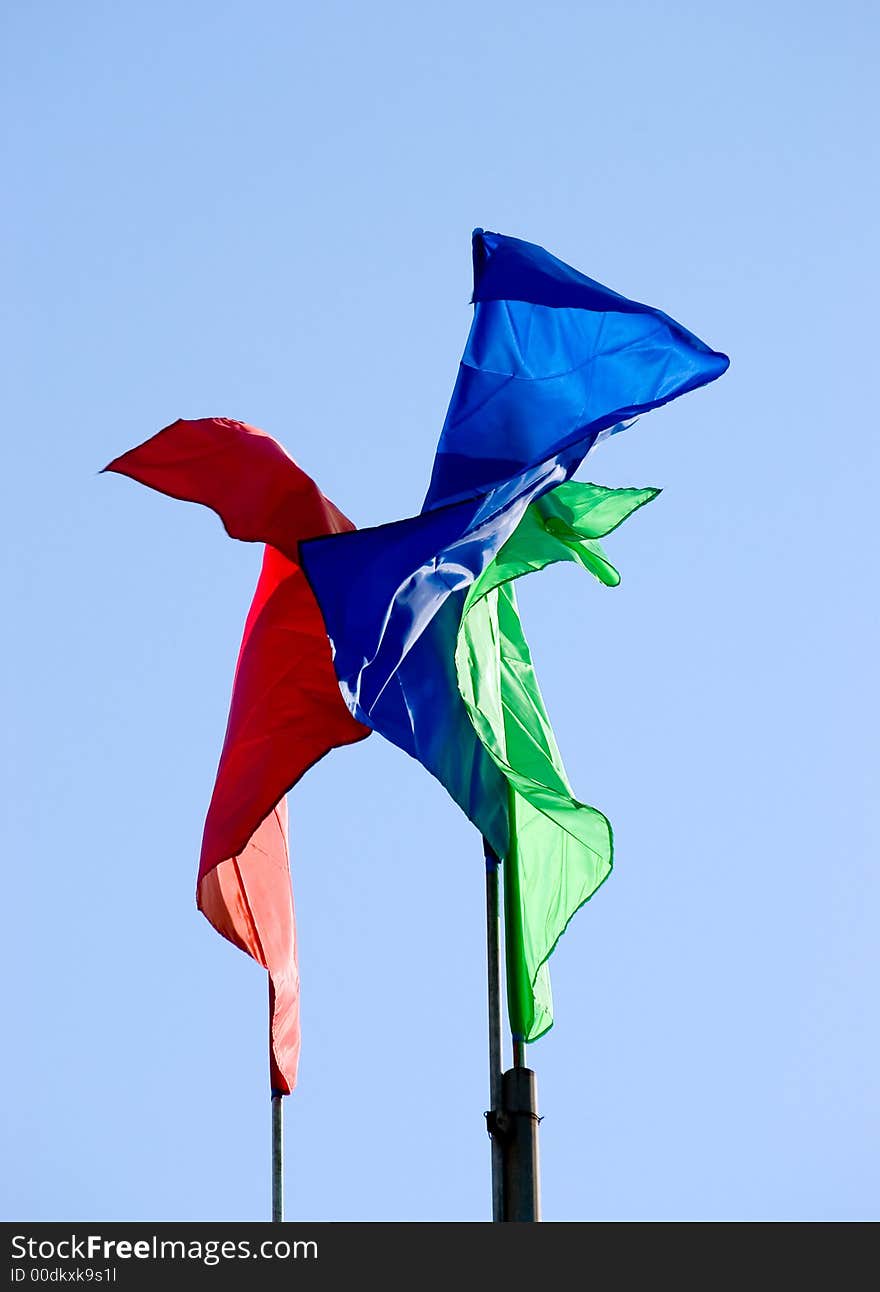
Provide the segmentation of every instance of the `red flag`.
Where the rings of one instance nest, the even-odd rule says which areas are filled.
[[[130,477],[171,496],[207,505],[217,512],[231,537],[266,543],[263,566],[245,626],[233,686],[227,730],[204,832],[197,887],[197,904],[216,930],[256,959],[269,972],[271,1033],[270,1058],[272,1088],[288,1094],[295,1085],[300,1044],[298,971],[284,794],[312,764],[332,748],[363,739],[370,731],[351,716],[340,694],[322,615],[299,563],[299,541],[355,528],[274,440],[258,429],[228,419],[203,419],[176,422],[104,468]]]

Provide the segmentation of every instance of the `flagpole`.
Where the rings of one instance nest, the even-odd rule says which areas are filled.
[[[489,1075],[490,1110],[487,1117],[491,1146],[492,1219],[495,1223],[503,1220],[504,1198],[504,1167],[501,1137],[502,1091],[502,1025],[499,860],[485,839],[484,848],[486,867],[486,893]]]
[[[271,1124],[272,1128],[271,1145],[272,1187],[272,1222],[283,1222],[283,1094],[279,1091],[273,1090],[271,1096]]]

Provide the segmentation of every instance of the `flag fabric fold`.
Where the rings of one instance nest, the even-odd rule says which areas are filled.
[[[295,1084],[300,1047],[299,985],[293,903],[289,873],[286,791],[328,750],[363,739],[370,731],[351,716],[340,694],[321,614],[299,564],[299,544],[304,538],[351,529],[353,525],[271,437],[247,424],[217,418],[175,422],[142,445],[112,461],[106,470],[126,475],[172,497],[205,505],[216,511],[230,536],[266,544],[262,569],[246,622],[233,684],[227,729],[204,831],[197,885],[197,904],[216,929],[268,969],[270,993],[270,1067],[272,1088],[288,1094]]]
[[[537,489],[538,493],[568,477],[596,442],[624,422],[714,380],[727,369],[730,361],[660,310],[627,299],[583,275],[533,243],[477,229],[474,234],[474,317],[438,446],[425,507],[436,507],[476,493],[485,494],[518,480],[523,484],[556,461],[564,476]]]
[[[508,1010],[512,1034],[531,1043],[552,1026],[553,1011],[547,960],[573,915],[610,875],[613,853],[612,827],[599,810],[578,801],[569,785],[535,673],[516,603],[514,581],[558,561],[574,561],[608,587],[620,580],[598,541],[658,494],[656,489],[611,489],[572,481],[558,487],[530,506],[516,530],[468,592],[460,625],[455,655],[458,686],[478,738],[506,781],[510,839],[503,867]]]

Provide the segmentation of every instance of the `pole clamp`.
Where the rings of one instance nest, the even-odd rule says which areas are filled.
[[[486,1119],[487,1131],[490,1137],[501,1144],[510,1136],[512,1129],[512,1122],[510,1114],[503,1109],[487,1111],[484,1115]]]

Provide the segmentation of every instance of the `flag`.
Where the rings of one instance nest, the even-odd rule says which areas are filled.
[[[505,765],[498,732],[485,729],[478,716],[490,690],[478,685],[467,701],[459,686],[474,686],[473,673],[455,668],[465,607],[474,626],[486,610],[468,598],[540,499],[567,482],[595,445],[634,418],[718,378],[730,362],[662,311],[623,297],[571,268],[538,246],[478,229],[474,236],[474,317],[419,516],[384,526],[309,540],[301,548],[303,567],[316,596],[333,648],[333,662],[343,696],[353,716],[411,755],[439,780],[502,861],[515,1000],[508,1002],[514,1033],[534,1038],[550,1024],[543,966],[575,900],[546,877],[562,873],[573,845],[564,825],[544,836],[555,851],[537,884],[523,851],[523,839],[538,829],[525,821],[535,801],[526,794],[510,799],[511,767]],[[531,667],[511,591],[498,592],[492,603],[498,624]],[[575,895],[592,891],[610,865],[610,830],[595,813],[590,830],[599,840],[593,878],[573,887]],[[554,747],[547,746],[544,759],[558,795],[572,797]],[[532,707],[531,722],[550,732],[536,686],[524,697]],[[488,658],[477,651],[473,658],[477,684]],[[548,932],[522,950],[542,923]],[[615,510],[609,497],[595,514]]]
[[[105,470],[122,474],[176,498],[201,503],[216,511],[230,536],[266,544],[262,568],[245,627],[234,678],[227,729],[204,831],[197,883],[197,905],[217,930],[268,970],[270,995],[270,1074],[272,1089],[288,1094],[295,1086],[300,1047],[299,988],[294,912],[290,879],[285,794],[309,767],[332,748],[363,739],[370,731],[350,715],[339,692],[322,617],[300,565],[299,544],[304,538],[352,529],[352,524],[270,436],[244,423],[218,418],[178,421],[112,462]]]
[[[532,503],[516,530],[468,591],[458,635],[455,658],[458,686],[478,738],[506,781],[510,840],[503,867],[505,938],[508,1008],[512,1034],[528,1042],[536,1040],[552,1026],[553,1010],[547,960],[574,915],[611,873],[613,852],[612,828],[605,815],[577,799],[569,784],[542,697],[517,608],[514,581],[558,561],[574,561],[608,587],[617,586],[620,577],[597,541],[658,494],[654,489],[613,489],[570,481]],[[585,733],[585,742],[596,748],[595,733]],[[579,663],[583,650],[573,643]]]

